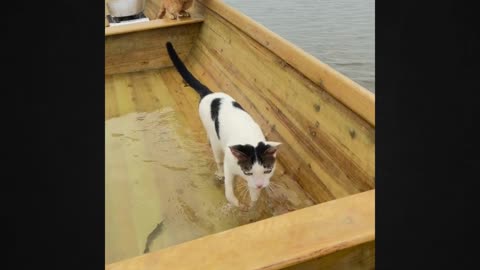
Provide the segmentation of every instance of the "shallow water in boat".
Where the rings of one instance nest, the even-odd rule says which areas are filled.
[[[215,163],[197,113],[198,97],[192,89],[184,86],[179,76],[173,68],[166,69],[106,76],[105,144],[106,148],[105,164],[106,168],[105,183],[106,243],[105,252],[107,264],[157,250],[231,228],[312,205],[313,203],[299,185],[284,172],[280,163],[269,189],[263,191],[258,204],[246,213],[228,205],[224,195],[223,183],[214,178]],[[249,203],[249,195],[242,180],[238,179],[235,191],[239,200],[245,203]]]

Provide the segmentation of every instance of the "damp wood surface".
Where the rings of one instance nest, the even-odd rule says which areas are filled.
[[[327,269],[371,269],[372,262],[365,259],[373,256],[367,251],[359,251],[368,256],[360,256],[364,259],[354,259],[359,256],[348,252],[336,253],[356,246],[360,249],[364,248],[362,244],[374,242],[374,218],[375,214],[374,199],[374,190],[362,193],[295,211],[291,213],[274,217],[201,238],[134,258],[105,266],[107,270],[141,269],[145,270],[158,269],[279,269],[324,257],[324,264],[333,267]],[[337,263],[343,267],[334,267]],[[329,254],[335,256],[329,258]]]
[[[307,78],[275,54],[213,11],[207,8],[202,12],[205,18],[197,38],[186,60],[188,66],[197,77],[214,91],[223,91],[233,96],[253,117],[260,125],[270,140],[284,142],[279,153],[279,159],[293,178],[319,203],[372,189],[374,188],[375,156],[375,128],[364,119],[330,95],[327,91]]]
[[[254,207],[247,212],[242,212],[230,206],[225,198],[223,183],[214,179],[215,165],[205,132],[198,115],[198,107],[199,97],[195,91],[183,83],[181,78],[174,68],[110,75],[105,75],[105,141],[106,145],[105,204],[106,240],[105,255],[107,264],[142,255],[145,250],[154,251],[239,226],[290,212],[310,206],[314,204],[310,197],[286,171],[283,164],[278,164],[278,168],[271,182],[271,188],[262,192],[260,199]],[[235,192],[242,203],[249,204],[250,200],[245,184],[241,179],[236,179]],[[161,223],[161,230],[155,230]]]

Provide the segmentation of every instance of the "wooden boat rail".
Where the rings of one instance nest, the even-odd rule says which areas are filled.
[[[188,19],[182,19],[177,21],[155,20],[133,24],[121,25],[123,26],[107,27],[105,29],[105,36],[110,36],[129,33],[142,31],[161,28],[165,28],[173,26],[192,24],[201,22],[205,19],[199,15],[195,14],[195,15]]]
[[[158,269],[260,269],[266,270],[281,269],[316,258],[316,265],[347,266],[341,269],[352,269],[359,265],[369,265],[373,264],[374,248],[374,190],[361,193],[299,210],[204,237],[144,255],[111,264],[106,266],[106,270],[116,270],[139,269],[149,270]],[[364,256],[347,256],[360,253]],[[343,250],[342,256],[336,255]],[[299,264],[295,269],[301,269]]]

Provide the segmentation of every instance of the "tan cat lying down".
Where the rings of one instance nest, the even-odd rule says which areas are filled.
[[[180,17],[190,17],[190,15],[186,10],[192,6],[193,2],[193,0],[163,0],[161,6],[159,13],[158,12],[157,18],[161,19],[162,18],[167,14],[170,19],[177,19]]]

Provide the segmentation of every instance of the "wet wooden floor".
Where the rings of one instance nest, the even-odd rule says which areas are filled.
[[[214,177],[215,166],[205,133],[197,112],[199,97],[191,88],[185,85],[177,72],[172,68],[121,74],[109,75],[105,76],[105,108],[106,176],[106,209],[106,242],[105,255],[107,264],[140,255],[146,250],[153,251],[241,225],[308,206],[313,204],[305,192],[286,174],[281,163],[272,180],[272,190],[264,191],[257,206],[247,212],[242,212],[230,207],[224,196],[223,183],[216,181]],[[241,201],[248,202],[249,198],[242,181],[237,181],[236,192]],[[151,240],[147,245],[147,237]]]

